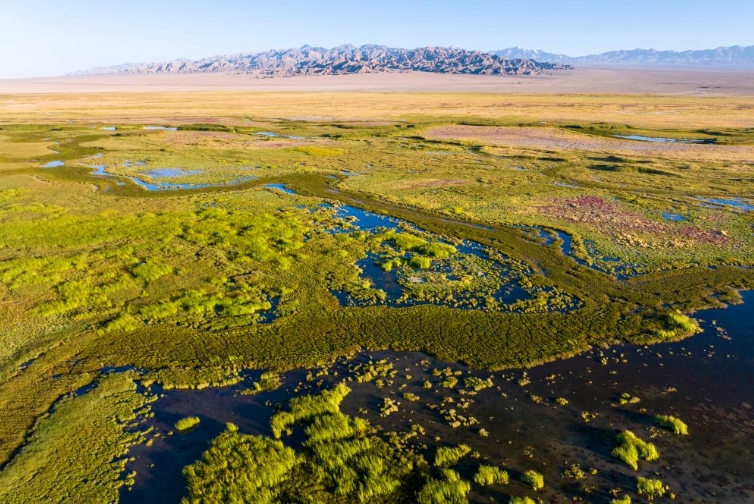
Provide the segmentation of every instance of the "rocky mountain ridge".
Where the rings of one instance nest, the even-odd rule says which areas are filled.
[[[76,75],[119,74],[167,74],[231,73],[255,75],[261,77],[310,75],[334,75],[412,71],[458,74],[504,75],[533,75],[555,70],[570,69],[569,65],[557,63],[543,63],[525,58],[507,58],[481,51],[473,51],[456,48],[428,47],[413,49],[392,48],[379,45],[366,45],[359,47],[344,45],[330,49],[307,46],[294,49],[268,51],[260,53],[241,53],[233,55],[217,56],[196,60],[181,59],[167,62],[143,64],[129,64],[93,69],[76,73]]]

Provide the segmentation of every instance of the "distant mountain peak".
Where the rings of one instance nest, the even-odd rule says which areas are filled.
[[[194,61],[184,59],[158,63],[120,65],[77,72],[76,75],[111,74],[156,74],[239,73],[259,76],[336,75],[363,73],[401,72],[412,71],[459,74],[510,75],[532,75],[554,70],[567,69],[571,67],[557,63],[541,63],[528,58],[509,58],[480,51],[472,51],[458,48],[424,47],[413,49],[392,48],[387,46],[370,44],[357,47],[350,43],[329,49],[305,45],[299,48],[252,53],[216,56]]]
[[[577,57],[535,50],[530,50],[517,47],[512,47],[491,53],[506,58],[527,58],[543,61],[574,65],[621,65],[695,67],[738,69],[754,69],[754,46],[737,46],[721,47],[713,49],[677,51],[638,48],[629,50],[619,50]]]

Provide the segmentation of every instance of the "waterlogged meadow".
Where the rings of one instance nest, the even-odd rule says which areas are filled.
[[[658,123],[610,126],[587,116],[542,124],[534,115],[524,119],[423,117],[407,114],[378,121],[300,120],[230,115],[162,123],[84,119],[77,123],[46,124],[36,119],[0,127],[0,500],[11,502],[51,501],[114,502],[141,476],[127,464],[129,448],[151,439],[147,421],[158,393],[240,386],[254,370],[268,370],[241,394],[252,402],[281,388],[280,372],[327,363],[362,350],[416,351],[490,371],[537,365],[615,344],[649,344],[682,340],[700,331],[695,311],[741,301],[739,291],[754,287],[751,197],[754,186],[751,131],[732,127],[700,133]],[[409,446],[421,427],[385,429],[411,404],[421,407],[436,389],[465,392],[428,408],[442,423],[479,441],[495,430],[467,410],[476,394],[490,394],[494,382],[444,368],[392,396],[381,396],[371,415],[341,411],[352,385],[339,379],[306,395],[282,398],[267,431],[248,434],[232,423],[221,429],[190,410],[171,420],[172,435],[185,440],[211,430],[213,440],[185,464],[185,485],[167,500],[199,503],[214,496],[257,495],[257,502],[463,502],[484,499],[534,499],[551,485],[553,474],[543,461],[506,467],[504,459],[481,458],[473,443],[459,435],[452,443],[425,436],[421,446]],[[634,470],[655,459],[652,444],[626,427],[607,436],[615,458]],[[374,363],[354,371],[356,383],[388,386],[409,372]],[[696,431],[670,410],[657,409],[649,423],[664,435],[693,438]],[[666,484],[631,480],[632,495],[669,495]],[[635,134],[680,140],[660,143],[615,137]],[[571,142],[562,151],[550,146],[565,138]],[[684,138],[704,138],[706,143],[683,143]],[[557,407],[568,408],[568,399],[558,396]],[[532,392],[535,405],[548,401]]]

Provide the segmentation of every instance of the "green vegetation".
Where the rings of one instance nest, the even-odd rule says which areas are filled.
[[[628,495],[624,495],[620,498],[612,499],[609,504],[631,504],[632,500],[630,496]]]
[[[496,466],[480,465],[479,469],[474,477],[474,482],[482,486],[497,485],[504,485],[509,483],[509,476],[506,471]]]
[[[521,481],[526,484],[531,486],[533,490],[537,491],[544,488],[544,476],[540,473],[536,471],[532,470],[527,470],[522,474]]]
[[[637,494],[644,496],[651,501],[656,497],[661,497],[670,491],[670,490],[661,480],[657,479],[646,478],[639,476],[637,479]]]
[[[284,446],[281,442],[262,437],[240,434],[234,425],[229,424],[227,430],[214,440],[209,450],[204,453],[200,461],[185,468],[184,473],[187,482],[189,497],[182,500],[183,504],[197,504],[211,502],[241,502],[268,503],[279,502],[280,497],[286,490],[284,484],[289,481],[292,470],[300,463],[293,449]]]
[[[117,502],[119,487],[134,482],[121,480],[126,464],[126,455],[130,446],[145,441],[145,432],[137,428],[135,422],[138,415],[145,413],[144,408],[149,400],[137,392],[132,373],[107,375],[100,380],[92,392],[78,397],[69,397],[60,401],[50,415],[41,419],[27,445],[0,474],[0,502],[11,504],[23,504],[33,502],[65,502],[75,495],[78,502]]]
[[[439,447],[435,455],[434,465],[438,467],[449,467],[457,464],[460,459],[470,453],[471,449],[468,445],[462,444],[454,447]]]
[[[510,498],[509,504],[536,504],[536,501],[531,498],[527,496],[514,496]]]
[[[257,502],[262,503],[285,502],[391,502],[409,485],[417,485],[416,503],[465,503],[472,485],[448,467],[470,452],[470,448],[464,445],[439,448],[435,460],[436,469],[432,471],[421,456],[392,444],[387,443],[371,433],[367,422],[361,418],[347,416],[340,411],[340,403],[351,390],[343,383],[339,384],[316,395],[299,396],[290,401],[288,409],[273,416],[271,424],[276,435],[295,426],[304,427],[306,439],[301,450],[296,451],[276,439],[239,433],[236,426],[229,424],[225,432],[215,439],[200,461],[184,469],[189,493],[184,503],[217,502]],[[496,467],[481,466],[475,480],[480,484],[503,484],[508,482],[508,474]]]
[[[447,469],[443,469],[441,479],[430,479],[421,490],[418,495],[417,504],[464,504],[468,503],[467,495],[471,489],[471,485],[465,481],[454,471]]]
[[[656,415],[655,418],[655,422],[659,425],[663,427],[667,428],[677,435],[688,435],[688,427],[683,421],[676,417],[668,415]]]
[[[200,420],[199,417],[194,416],[182,418],[177,421],[175,425],[176,430],[182,432],[187,431],[191,429],[200,424]]]
[[[638,404],[642,400],[638,397],[630,395],[632,394],[626,393],[622,393],[619,398],[618,400],[618,404],[620,405],[633,404]]]
[[[60,501],[111,502],[134,477],[122,474],[128,446],[145,438],[132,421],[151,398],[136,392],[135,379],[146,388],[197,389],[241,383],[244,369],[270,369],[248,391],[270,391],[280,386],[279,371],[322,365],[365,348],[421,351],[478,369],[498,370],[541,363],[617,342],[645,344],[688,337],[698,331],[694,311],[740,300],[738,290],[754,288],[754,246],[750,213],[698,200],[752,194],[752,131],[739,126],[753,118],[747,99],[692,99],[681,97],[521,97],[501,109],[499,95],[380,94],[368,97],[338,96],[345,103],[275,95],[251,104],[235,95],[187,100],[183,94],[162,95],[27,97],[26,106],[4,102],[0,140],[0,459],[0,502]],[[362,420],[339,413],[346,385],[295,403],[272,419],[276,440],[248,439],[231,430],[209,450],[243,452],[232,471],[259,470],[259,496],[294,499],[311,490],[317,499],[386,501],[404,493],[464,500],[469,486],[452,471],[431,467],[414,453],[392,449]],[[663,150],[661,155],[605,137],[626,132],[676,138],[715,137],[725,148]],[[263,449],[270,452],[271,471],[288,463],[283,437],[298,429],[308,438],[290,471],[312,486],[292,489],[264,472]],[[493,385],[449,371],[425,382],[426,400],[438,393],[471,396]],[[150,180],[150,170],[178,166],[188,173],[165,179],[170,183],[211,184],[195,190],[145,191],[130,179]],[[401,219],[395,229],[358,230],[359,220],[337,217],[342,204]],[[389,387],[401,381],[387,363],[373,362],[353,371],[355,383]],[[471,427],[497,441],[458,401],[435,410],[451,428]],[[360,268],[366,257],[397,279],[401,306],[385,304],[388,288]],[[551,152],[518,141],[531,132],[556,140],[566,135],[581,147]],[[620,440],[616,456],[635,468],[652,445]],[[196,492],[216,492],[221,470],[204,466],[192,476]],[[457,134],[462,123],[510,128],[513,137]],[[362,121],[269,119],[311,114],[366,118]],[[143,130],[155,117],[181,125],[175,132]],[[264,138],[256,133],[267,128],[304,139]],[[125,120],[114,133],[100,130],[115,117]],[[270,183],[285,183],[296,195],[263,187]],[[684,215],[685,222],[665,222],[663,211]],[[40,164],[62,159],[66,166],[41,170]],[[243,480],[233,492],[247,492],[255,482]],[[103,164],[106,176],[91,175],[93,164]],[[339,302],[341,294],[359,301],[358,306]],[[627,124],[603,122],[619,115]],[[51,124],[56,116],[72,122]]]
[[[612,456],[624,462],[635,471],[638,470],[638,464],[639,460],[652,461],[659,459],[659,453],[656,448],[652,443],[646,442],[637,437],[633,432],[627,430],[618,434],[616,439],[617,445],[612,452]]]

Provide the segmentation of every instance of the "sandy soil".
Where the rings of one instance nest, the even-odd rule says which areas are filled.
[[[580,150],[615,153],[636,154],[664,157],[676,157],[686,159],[704,159],[712,157],[719,160],[754,162],[754,148],[750,146],[728,146],[704,144],[659,143],[607,138],[603,138],[551,128],[519,127],[496,127],[455,125],[429,129],[425,134],[427,138],[444,140],[455,139],[477,141],[485,144],[503,147],[507,146],[556,151],[565,150]]]
[[[134,92],[214,91],[308,91],[437,92],[530,93],[580,94],[585,93],[638,94],[661,94],[695,96],[754,96],[754,72],[737,72],[671,69],[605,68],[579,68],[571,71],[561,71],[539,76],[489,76],[434,74],[417,72],[380,74],[280,78],[258,78],[247,75],[210,74],[190,75],[139,75],[131,76],[113,75],[0,80],[0,94],[43,93]]]

